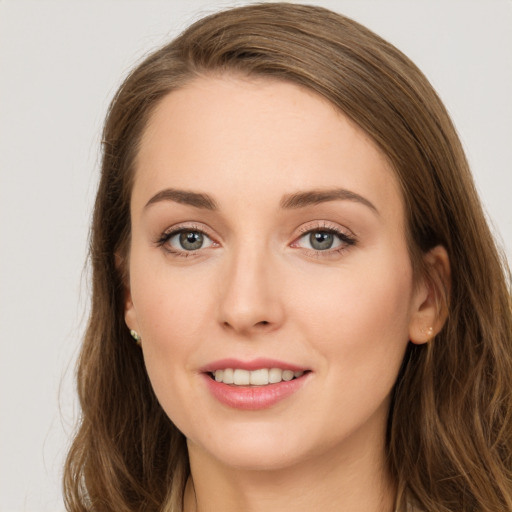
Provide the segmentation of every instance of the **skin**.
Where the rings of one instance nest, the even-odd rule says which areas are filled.
[[[148,374],[162,407],[187,438],[192,473],[185,495],[185,511],[388,511],[393,510],[394,484],[385,466],[385,427],[392,389],[408,342],[425,343],[440,326],[433,292],[424,279],[415,283],[406,243],[403,202],[396,178],[385,157],[362,131],[319,96],[289,83],[224,76],[200,78],[165,97],[153,114],[144,133],[137,160],[131,207],[132,228],[125,316],[127,326],[140,334]],[[200,368],[210,362],[229,357],[245,361],[266,356],[310,369],[307,381],[297,392],[272,407],[251,412],[222,405],[208,390]],[[345,189],[365,199],[337,199],[295,208],[282,208],[282,199],[297,192]],[[183,255],[177,237],[160,244],[163,234],[174,228],[204,231],[208,236],[202,249]],[[213,210],[156,197],[158,193],[169,188],[208,194],[218,208]],[[354,241],[351,245],[335,237],[335,249],[314,251],[308,244],[310,230],[336,229]],[[438,247],[427,256],[428,265],[446,267],[446,255]]]

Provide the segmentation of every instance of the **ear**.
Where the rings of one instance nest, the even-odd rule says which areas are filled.
[[[409,338],[412,343],[419,344],[426,343],[436,336],[442,328],[448,316],[450,285],[450,263],[446,249],[442,246],[436,246],[423,256],[423,275],[417,284],[412,305],[413,309],[409,326]]]
[[[140,330],[138,326],[137,317],[135,309],[131,298],[131,294],[128,289],[125,293],[125,322],[127,326],[130,331],[135,331],[140,334]]]
[[[136,313],[132,299],[129,278],[129,274],[127,270],[127,263],[124,257],[116,252],[115,257],[115,266],[121,276],[123,283],[123,290],[124,310],[125,322],[129,330],[133,330],[139,332]]]

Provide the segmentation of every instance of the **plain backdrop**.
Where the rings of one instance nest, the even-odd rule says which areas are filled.
[[[150,51],[205,14],[243,2],[127,0],[93,1],[0,0],[0,406],[0,512],[46,512],[63,510],[60,483],[62,464],[77,415],[73,380],[74,362],[87,317],[89,290],[85,265],[89,219],[98,176],[100,129],[110,98],[130,68]],[[395,44],[416,62],[433,83],[451,113],[468,154],[485,207],[510,259],[512,252],[512,209],[509,201],[512,189],[512,3],[508,0],[328,0],[308,2],[325,6],[355,18]]]

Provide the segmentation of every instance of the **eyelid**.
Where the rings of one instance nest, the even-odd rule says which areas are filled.
[[[155,244],[159,247],[161,247],[169,253],[178,256],[192,256],[196,255],[200,252],[213,246],[217,247],[221,245],[216,239],[216,238],[208,227],[201,223],[191,222],[183,222],[169,227],[160,234],[155,241]],[[201,247],[200,249],[187,251],[168,246],[167,242],[179,233],[188,231],[189,232],[197,232],[202,234],[208,238],[212,243],[206,247]]]
[[[311,221],[299,227],[298,231],[300,232],[299,236],[296,236],[290,246],[294,248],[301,248],[316,256],[320,255],[325,256],[339,253],[346,250],[357,243],[357,236],[350,230],[338,224],[323,220],[321,221]],[[297,244],[303,237],[312,232],[328,232],[336,235],[341,242],[341,246],[324,250],[320,250],[306,247],[301,247]]]
[[[289,247],[302,249],[317,257],[337,254],[349,249],[349,248],[357,243],[357,237],[351,230],[336,223],[324,220],[318,220],[305,223],[298,228],[299,234],[295,236]],[[208,226],[201,223],[191,221],[177,224],[169,227],[161,233],[155,241],[157,246],[176,256],[195,256],[207,249],[220,246],[216,236],[212,234],[212,230]],[[182,250],[169,246],[167,243],[170,239],[180,233],[186,231],[203,233],[212,243],[206,247],[202,247],[196,250]],[[323,250],[299,246],[299,241],[307,234],[315,231],[320,232],[328,232],[336,235],[341,243],[340,246]]]
[[[357,235],[351,230],[337,223],[325,220],[316,220],[314,221],[310,221],[300,226],[298,230],[301,236],[312,231],[329,231],[334,233],[338,233],[347,237],[347,238],[351,238],[356,239]]]

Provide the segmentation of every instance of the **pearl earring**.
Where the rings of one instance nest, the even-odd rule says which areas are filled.
[[[421,330],[424,334],[428,336],[428,341],[432,341],[430,340],[432,339],[434,334],[434,330],[432,326],[431,326],[427,328],[422,328]]]
[[[130,330],[130,334],[136,342],[138,346],[141,346],[141,338],[139,334],[134,330]]]

